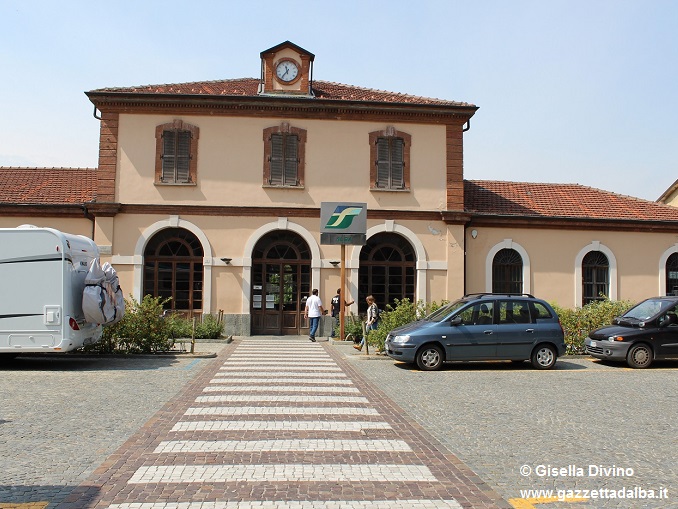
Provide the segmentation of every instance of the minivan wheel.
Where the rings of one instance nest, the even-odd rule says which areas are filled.
[[[420,349],[416,356],[416,362],[418,367],[422,370],[430,371],[433,370],[437,370],[441,368],[443,363],[443,353],[440,347],[433,345],[427,345]]]
[[[649,367],[651,365],[653,358],[653,352],[649,346],[641,343],[632,346],[627,355],[627,364],[631,367],[640,369]]]
[[[531,362],[534,368],[543,370],[552,369],[555,365],[557,358],[557,352],[553,346],[547,344],[543,344],[538,346],[532,351]]]

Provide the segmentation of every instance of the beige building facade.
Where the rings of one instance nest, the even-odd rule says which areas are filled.
[[[340,285],[341,247],[321,243],[320,206],[328,202],[360,202],[367,206],[367,245],[346,246],[344,267],[348,293],[356,302],[349,311],[360,314],[366,295],[374,294],[381,308],[403,298],[426,301],[454,300],[465,293],[493,291],[531,293],[565,307],[575,307],[601,297],[636,300],[678,289],[678,209],[578,185],[463,180],[463,135],[478,107],[471,104],[406,95],[314,80],[313,54],[288,41],[260,53],[261,77],[170,85],[102,89],[87,92],[101,125],[99,168],[58,170],[1,168],[0,177],[5,188],[0,203],[0,227],[12,227],[29,223],[93,237],[104,260],[116,267],[124,291],[139,301],[146,294],[170,299],[167,307],[189,313],[225,313],[227,334],[302,334],[309,327],[303,316],[304,299],[317,287],[326,305]],[[24,180],[45,178],[43,184],[26,185]],[[61,192],[35,192],[51,186]]]

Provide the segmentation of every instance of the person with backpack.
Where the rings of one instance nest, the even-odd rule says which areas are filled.
[[[337,293],[331,300],[331,315],[333,319],[332,322],[332,338],[336,337],[336,330],[339,320],[341,309],[341,289],[337,289]],[[349,302],[344,300],[345,308],[351,305],[355,302],[352,300]]]
[[[373,296],[370,295],[366,297],[366,301],[368,305],[367,314],[367,318],[365,324],[365,335],[359,344],[360,345],[354,345],[354,348],[361,351],[365,343],[366,338],[370,331],[378,329],[379,321],[379,316],[380,312],[378,307]]]

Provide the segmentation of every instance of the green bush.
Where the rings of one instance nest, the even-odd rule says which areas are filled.
[[[91,353],[127,353],[132,354],[161,352],[170,350],[174,345],[174,340],[181,338],[191,338],[193,333],[193,319],[184,317],[179,313],[165,313],[163,308],[169,299],[163,300],[149,296],[145,296],[140,304],[133,299],[125,300],[126,306],[125,315],[121,321],[111,326],[104,326],[102,340],[96,344],[85,347],[84,351]],[[223,321],[219,318],[209,314],[196,321],[195,334],[195,339],[217,339],[223,334]]]
[[[218,339],[222,335],[224,326],[223,321],[210,314],[202,315],[202,319],[196,324],[195,337],[197,339]]]
[[[421,300],[415,303],[406,298],[401,300],[395,299],[395,308],[388,304],[380,314],[379,325],[377,329],[369,332],[367,340],[369,345],[374,347],[379,351],[383,351],[387,335],[391,330],[415,321],[431,313],[446,303],[446,300],[439,304],[435,302],[425,303]]]
[[[612,301],[605,299],[606,300],[597,301],[590,303],[580,308],[572,309],[566,309],[552,304],[559,317],[565,333],[565,341],[567,349],[566,353],[572,355],[584,353],[584,342],[589,332],[597,328],[610,324],[613,318],[621,315],[634,305],[631,301]]]
[[[101,341],[84,349],[88,352],[107,353],[151,353],[169,350],[173,345],[173,341],[170,337],[169,330],[165,321],[162,316],[163,306],[168,300],[163,300],[149,296],[145,296],[140,304],[132,298],[125,300],[125,314],[120,322],[103,328],[103,335]]]
[[[364,321],[361,316],[352,314],[345,316],[344,327],[345,337],[350,338],[357,342],[361,340],[363,336],[363,329],[362,325]],[[340,327],[339,321],[335,328],[335,337],[339,337]]]

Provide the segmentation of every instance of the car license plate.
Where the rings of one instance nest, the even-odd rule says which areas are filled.
[[[591,347],[595,347],[597,346],[597,342],[595,341],[591,341],[590,345]]]

